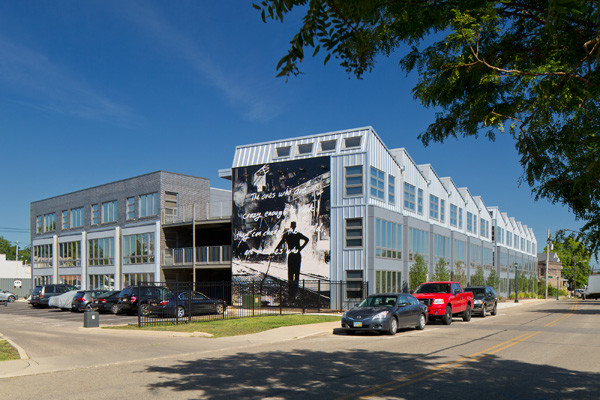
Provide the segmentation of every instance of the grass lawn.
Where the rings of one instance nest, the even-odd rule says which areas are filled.
[[[19,355],[18,351],[11,346],[8,342],[4,340],[0,340],[0,361],[4,361],[18,359],[20,358]]]
[[[120,326],[112,327],[104,327],[107,329],[120,329],[166,331],[187,332],[202,332],[210,334],[214,337],[221,337],[242,335],[260,332],[280,327],[336,321],[340,321],[340,316],[308,315],[271,315],[267,316],[262,316],[246,318],[219,320],[185,323],[177,325],[171,324],[156,325],[139,328],[135,325]]]

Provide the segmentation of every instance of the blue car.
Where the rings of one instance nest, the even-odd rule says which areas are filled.
[[[174,316],[181,318],[191,315],[208,314],[222,314],[225,312],[227,305],[223,300],[217,299],[212,299],[199,292],[194,291],[190,292],[185,291],[175,295],[170,296],[161,301],[159,300],[154,300],[150,302],[150,313],[154,315],[163,316]]]
[[[379,294],[371,295],[362,301],[359,305],[344,313],[342,317],[341,325],[349,335],[356,332],[369,331],[387,333],[393,336],[399,328],[409,327],[424,330],[428,318],[427,307],[410,294],[392,293]]]

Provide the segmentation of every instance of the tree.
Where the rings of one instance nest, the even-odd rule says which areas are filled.
[[[414,262],[410,268],[409,275],[409,281],[410,289],[412,290],[416,289],[416,287],[422,283],[427,281],[427,266],[422,256],[417,253],[414,258]]]
[[[454,278],[455,281],[458,281],[463,288],[466,286],[467,282],[466,271],[465,273],[464,263],[461,261],[457,261],[455,265]]]
[[[445,259],[444,258],[440,258],[436,264],[434,268],[434,273],[432,277],[433,282],[434,281],[449,281],[450,279],[450,272],[448,268],[446,267],[447,263]]]
[[[583,288],[587,283],[588,276],[591,272],[590,261],[590,255],[584,244],[576,239],[573,235],[565,236],[560,231],[553,240],[554,249],[562,263],[562,269],[561,273],[562,277],[568,279],[570,289],[579,288]]]
[[[4,237],[0,236],[0,254],[5,254],[7,260],[15,260],[16,256],[16,245],[11,245],[11,242],[5,239]],[[20,260],[26,263],[31,259],[29,246],[24,248],[19,248],[19,252],[18,256],[19,260]]]
[[[400,58],[399,64],[404,73],[417,72],[420,78],[413,90],[413,96],[426,107],[436,108],[435,120],[419,137],[424,144],[443,142],[449,138],[486,136],[490,141],[507,130],[513,136],[524,172],[521,178],[531,186],[536,199],[545,198],[552,202],[566,204],[584,224],[581,237],[595,255],[600,249],[600,112],[600,86],[598,80],[598,65],[600,58],[600,3],[584,0],[539,1],[535,0],[489,0],[485,1],[435,0],[412,1],[406,0],[265,0],[253,6],[260,10],[263,21],[270,19],[281,21],[294,10],[303,14],[302,25],[290,42],[290,47],[276,66],[280,76],[289,77],[300,73],[299,64],[305,57],[305,48],[313,49],[313,57],[323,50],[326,64],[333,56],[346,71],[360,79],[384,56]]]
[[[470,285],[474,286],[478,286],[485,285],[485,279],[484,272],[482,266],[477,266],[476,272],[473,276],[472,274],[470,281]]]
[[[488,274],[487,283],[488,285],[493,287],[495,291],[498,291],[499,287],[499,278],[498,276],[495,268],[492,268],[489,275]]]

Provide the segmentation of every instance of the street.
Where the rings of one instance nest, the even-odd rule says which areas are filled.
[[[182,335],[129,332],[72,326],[43,326],[35,316],[15,317],[0,307],[0,333],[23,348],[31,359],[0,363],[0,386],[9,399],[31,399],[46,398],[79,399],[84,392],[86,397],[104,399],[123,398],[128,395],[143,398],[194,399],[306,399],[318,397],[326,399],[596,399],[600,390],[600,337],[600,301],[548,300],[539,302],[502,303],[497,316],[475,317],[468,323],[456,317],[449,327],[433,321],[422,331],[404,330],[393,336],[368,334],[360,335],[344,335],[335,323],[283,328],[252,335],[215,339],[186,334]]]

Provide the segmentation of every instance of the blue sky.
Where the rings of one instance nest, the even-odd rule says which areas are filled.
[[[534,229],[540,252],[545,244],[546,229],[579,229],[581,225],[566,208],[546,201],[534,201],[529,186],[518,182],[522,172],[512,138],[501,134],[493,144],[485,139],[461,139],[424,147],[416,137],[431,123],[435,111],[421,106],[410,94],[417,75],[406,76],[398,67],[399,55],[380,59],[374,71],[357,81],[332,60],[323,68],[323,56],[304,59],[302,76],[288,79],[276,78],[275,67],[299,23],[295,15],[284,24],[273,22],[264,24],[249,1],[49,1],[39,0],[34,2],[0,1],[0,164],[5,178],[0,190],[0,236],[29,245],[29,203],[38,200],[154,171],[163,170],[210,178],[212,187],[229,188],[231,182],[218,178],[218,169],[231,167],[235,146],[371,125],[389,148],[405,147],[417,164],[431,163],[439,176],[451,176],[458,186],[467,186],[473,195],[481,195],[487,206],[496,206]]]

